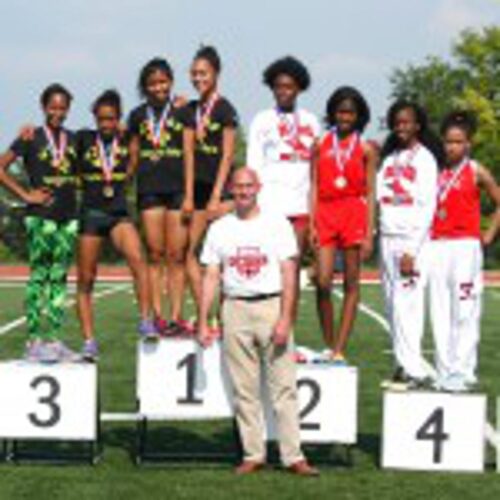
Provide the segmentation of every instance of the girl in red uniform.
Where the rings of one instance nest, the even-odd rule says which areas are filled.
[[[361,259],[370,255],[372,250],[373,216],[373,185],[378,154],[372,144],[362,141],[360,135],[369,121],[370,112],[364,97],[355,88],[341,87],[332,94],[327,103],[326,118],[329,129],[316,147],[312,167],[312,224],[311,231],[313,242],[317,248],[316,296],[318,313],[324,339],[331,352],[331,359],[338,364],[345,364],[344,352],[355,317],[359,298],[359,279]],[[334,274],[336,250],[342,250],[344,254],[344,297],[340,324],[337,335],[334,335],[333,320],[333,308],[331,298],[331,286]]]
[[[498,229],[500,217],[500,191],[489,170],[470,158],[471,141],[475,128],[475,120],[469,113],[457,111],[447,116],[443,122],[441,130],[446,156],[445,164],[439,175],[437,208],[432,227],[432,264],[430,272],[431,314],[436,351],[437,377],[436,388],[454,392],[467,391],[476,381],[477,352],[480,325],[482,282],[482,246],[492,242]],[[482,188],[497,207],[489,227],[482,235],[480,229],[480,192]]]

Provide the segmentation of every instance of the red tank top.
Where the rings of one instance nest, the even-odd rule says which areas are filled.
[[[358,138],[351,154],[345,163],[344,169],[339,165],[333,150],[333,133],[327,133],[324,137],[320,145],[319,156],[317,166],[317,178],[318,200],[333,200],[351,197],[367,196],[367,185],[365,161],[365,155],[362,142]],[[354,137],[351,135],[339,141],[339,147],[341,152],[347,152]],[[345,178],[343,182],[338,182],[341,177]]]
[[[453,178],[455,171],[451,169],[446,169],[440,172],[438,179],[439,192],[445,194],[439,196],[432,228],[432,239],[480,238],[480,192],[475,180],[475,168],[470,160],[462,169],[449,189],[446,194],[446,187]]]

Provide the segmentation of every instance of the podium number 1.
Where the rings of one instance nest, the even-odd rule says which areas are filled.
[[[429,417],[418,430],[416,433],[416,440],[429,440],[433,442],[433,463],[441,463],[442,459],[443,443],[449,439],[449,434],[444,432],[444,413],[443,408],[438,407]]]
[[[179,370],[186,367],[187,381],[186,389],[187,394],[184,398],[180,398],[176,401],[180,404],[190,404],[199,405],[203,403],[202,399],[196,398],[195,392],[196,370],[196,353],[190,353],[177,364],[177,367]]]
[[[50,409],[50,416],[45,419],[41,419],[36,413],[32,412],[28,414],[28,418],[33,425],[43,428],[48,428],[57,424],[61,418],[61,407],[55,402],[60,393],[60,385],[57,379],[51,376],[46,375],[42,375],[33,379],[30,385],[32,389],[37,390],[39,386],[43,385],[48,387],[48,393],[37,400],[42,405],[44,405]]]

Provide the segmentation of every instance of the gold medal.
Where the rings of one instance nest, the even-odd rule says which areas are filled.
[[[103,194],[105,198],[112,198],[114,195],[114,189],[112,185],[108,184],[106,184],[103,188]]]
[[[157,152],[153,152],[150,156],[151,161],[155,163],[157,163],[160,159],[160,154]]]
[[[347,185],[347,180],[344,176],[340,176],[335,179],[335,186],[339,189],[344,189]]]
[[[52,167],[55,169],[60,169],[62,162],[60,159],[53,159],[51,163]]]

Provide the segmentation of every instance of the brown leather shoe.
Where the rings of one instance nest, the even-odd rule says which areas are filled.
[[[257,462],[248,460],[244,460],[240,465],[236,467],[235,472],[238,475],[245,475],[249,474],[254,473],[260,470],[265,466],[262,462]]]
[[[287,469],[290,473],[301,476],[312,477],[316,477],[320,475],[319,470],[313,467],[305,460],[301,460],[294,463],[287,467]]]

